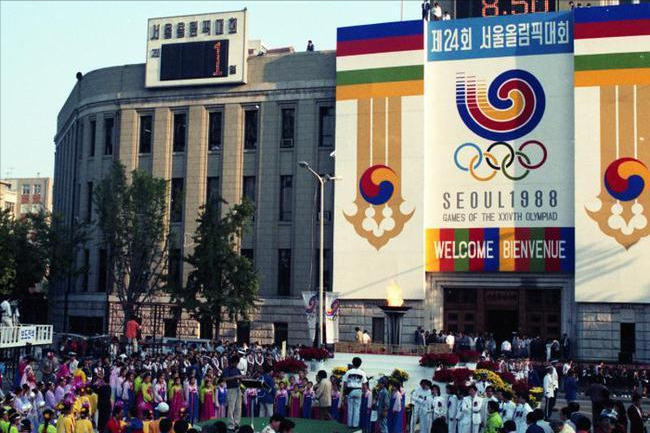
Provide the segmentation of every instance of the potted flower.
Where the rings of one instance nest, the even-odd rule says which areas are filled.
[[[274,366],[274,372],[280,372],[292,374],[296,374],[301,371],[307,371],[307,365],[302,361],[292,358],[288,358],[283,360],[276,362]]]
[[[405,371],[400,369],[394,369],[390,376],[393,380],[394,379],[403,384],[404,382],[408,381],[409,377],[410,377],[408,373],[408,372]]]
[[[458,355],[461,363],[471,369],[476,368],[476,363],[480,360],[481,356],[479,352],[470,350],[459,351]]]
[[[424,367],[443,368],[447,368],[455,366],[459,361],[459,356],[453,353],[427,353],[420,358],[419,364]]]
[[[302,359],[309,362],[310,371],[315,372],[320,370],[323,368],[324,360],[328,358],[330,354],[327,350],[323,348],[311,347],[304,347],[299,350],[299,354]]]
[[[336,377],[340,380],[347,371],[348,370],[347,367],[342,367],[338,366],[340,367],[334,367],[332,370],[331,374]]]

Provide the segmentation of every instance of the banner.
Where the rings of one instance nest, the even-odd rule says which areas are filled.
[[[533,272],[572,272],[574,260],[573,203],[573,169],[572,14],[567,12],[430,22],[427,37],[427,63],[425,69],[425,218],[425,269],[430,272]]]
[[[318,293],[311,291],[303,291],[302,295],[305,307],[305,312],[307,320],[308,325],[309,337],[311,342],[315,341],[315,335],[319,318],[319,309],[318,311],[319,301],[318,303],[319,298]]]
[[[325,299],[326,310],[325,319],[325,327],[326,343],[331,344],[339,342],[339,317],[340,303],[338,293],[330,292],[325,292]]]
[[[422,259],[423,255],[423,146],[424,28],[421,20],[339,28],[337,33],[336,144],[336,174],[343,179],[336,183],[334,226],[334,288],[346,299],[382,299],[386,289],[393,281],[403,288],[405,299],[423,299],[425,282]],[[358,272],[366,268],[370,272]]]
[[[650,261],[650,187],[650,146],[648,142],[650,134],[650,4],[575,9],[575,151],[576,278],[576,302],[650,302],[650,278],[644,268]]]
[[[36,326],[31,325],[25,326],[20,324],[19,330],[18,341],[22,343],[33,343],[36,338]]]

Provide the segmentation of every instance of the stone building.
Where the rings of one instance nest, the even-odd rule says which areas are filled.
[[[41,211],[52,212],[52,195],[53,185],[52,178],[46,177],[35,177],[33,178],[7,178],[2,181],[11,184],[11,189],[16,196],[16,200],[15,213],[17,217],[23,217],[31,213],[37,213]]]
[[[54,210],[68,217],[92,221],[96,218],[91,199],[95,187],[115,160],[120,160],[129,171],[138,168],[169,181],[170,201],[182,200],[182,212],[171,214],[171,229],[181,248],[171,251],[170,266],[179,266],[185,279],[190,269],[178,259],[189,254],[199,208],[210,195],[219,195],[230,204],[245,196],[256,204],[254,227],[242,240],[241,253],[253,259],[259,274],[261,304],[259,312],[247,322],[226,325],[223,335],[266,342],[288,340],[291,344],[307,342],[307,332],[300,295],[302,291],[315,289],[318,283],[318,245],[317,181],[297,163],[304,160],[321,173],[333,173],[335,62],[335,53],[326,51],[294,53],[292,49],[266,51],[260,43],[247,61],[248,75],[246,84],[201,86],[154,89],[145,88],[145,64],[110,67],[92,71],[79,78],[59,114],[56,138]],[[91,333],[121,333],[123,321],[115,298],[106,291],[106,252],[98,246],[96,233],[79,258],[89,266],[89,274],[73,282],[68,301],[68,328],[70,332]],[[144,335],[211,338],[213,329],[183,317],[179,326],[166,298],[159,298],[143,308]],[[326,212],[325,281],[329,287],[331,270],[331,219],[333,192],[328,186],[326,193]],[[51,295],[51,321],[59,331],[64,328],[65,297],[62,287]]]

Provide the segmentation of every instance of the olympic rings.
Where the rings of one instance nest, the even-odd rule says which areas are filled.
[[[479,146],[473,143],[467,142],[458,146],[454,153],[454,161],[457,167],[462,171],[468,171],[474,179],[482,182],[491,180],[500,170],[506,178],[515,181],[522,180],[533,170],[537,169],[544,165],[548,157],[548,152],[545,146],[540,142],[536,140],[529,140],[520,145],[516,150],[511,144],[501,141],[492,143],[485,152],[481,151]],[[541,158],[533,164],[530,156],[523,151],[530,145],[536,145],[541,151]],[[469,160],[469,164],[462,164],[460,154],[463,149],[472,149],[474,154]],[[481,176],[475,172],[481,165],[484,159],[488,166],[492,169],[492,173]],[[526,170],[520,175],[511,174],[506,170],[512,166],[515,161]],[[500,162],[493,150],[500,148],[504,147],[507,152]],[[462,159],[467,161],[466,157]]]

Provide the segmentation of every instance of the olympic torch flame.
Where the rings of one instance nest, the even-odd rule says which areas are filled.
[[[400,307],[403,305],[404,301],[402,294],[402,290],[399,285],[393,282],[387,287],[387,296],[386,300],[389,307]]]

